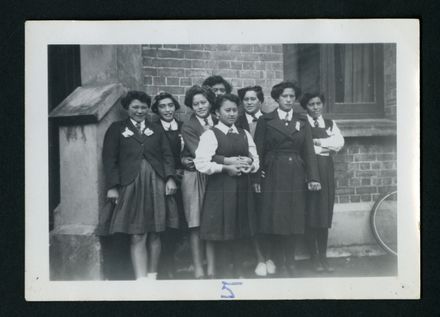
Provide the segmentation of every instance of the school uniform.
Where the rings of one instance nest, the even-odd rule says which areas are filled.
[[[251,135],[254,138],[258,119],[264,114],[259,110],[253,115],[251,115],[245,112],[240,115],[237,120],[236,125],[238,127],[247,130]]]
[[[335,122],[329,119],[325,119],[321,116],[315,120],[309,115],[307,115],[307,121],[311,128],[313,139],[320,139],[321,146],[313,146],[316,154],[321,185],[321,191],[308,192],[307,207],[307,224],[312,228],[330,228],[332,223],[335,192],[334,168],[333,163],[332,154],[339,151],[344,146],[344,139]]]
[[[181,172],[183,168],[180,157],[180,154],[183,149],[183,141],[181,133],[181,128],[183,123],[174,119],[169,122],[159,119],[157,123],[161,126],[170,145],[174,160],[176,171],[177,190],[175,194],[168,197],[167,201],[169,208],[167,210],[168,213],[166,219],[167,227],[177,229],[186,227],[186,221],[184,215],[181,188]]]
[[[183,205],[181,187],[181,178],[183,171],[183,166],[181,162],[180,154],[183,149],[183,141],[181,133],[182,122],[178,121],[174,119],[170,122],[159,119],[158,123],[162,128],[170,144],[174,159],[177,175],[176,180],[177,190],[175,194],[171,196],[167,196],[167,204],[169,207],[174,204],[176,208],[167,208],[166,226],[167,230],[161,234],[162,247],[161,251],[158,278],[173,278],[175,273],[175,262],[174,258],[178,247],[178,244],[182,242],[184,237],[184,231],[187,227],[186,221],[183,209]]]
[[[195,228],[200,226],[200,216],[206,185],[206,175],[201,173],[196,170],[185,167],[182,179],[182,187],[181,185],[183,203],[186,220],[189,228]],[[204,119],[199,118],[194,114],[192,114],[189,120],[182,125],[182,136],[184,144],[184,148],[182,154],[182,158],[187,157],[195,159],[195,152],[198,146],[201,134],[216,124],[216,119],[211,115]]]
[[[253,236],[256,230],[255,207],[250,177],[248,173],[243,173],[239,176],[231,176],[222,171],[223,165],[212,160],[214,155],[225,157],[244,156],[252,158],[253,162],[250,172],[255,173],[259,167],[259,160],[254,142],[249,132],[235,126],[229,127],[220,122],[213,129],[207,131],[202,134],[199,145],[196,151],[195,166],[199,172],[209,175],[203,204],[200,231],[200,239],[219,241],[248,238]]]
[[[305,225],[306,197],[307,183],[311,181],[319,181],[319,177],[310,128],[305,118],[294,115],[292,110],[287,113],[278,108],[272,112],[265,114],[259,118],[255,134],[255,141],[260,159],[262,168],[265,172],[265,177],[259,180],[262,187],[262,206],[259,216],[259,231],[264,234],[290,235],[304,233]]]
[[[147,232],[159,232],[165,230],[166,208],[165,183],[168,178],[175,176],[174,158],[168,141],[162,129],[157,125],[144,120],[138,130],[133,120],[128,119],[123,121],[115,122],[110,126],[105,135],[102,155],[105,177],[106,189],[117,188],[119,192],[119,198],[110,218],[109,233],[121,232],[131,234],[143,234]]]

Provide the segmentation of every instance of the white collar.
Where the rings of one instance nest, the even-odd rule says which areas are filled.
[[[226,125],[220,121],[219,121],[216,126],[216,128],[217,128],[221,131],[226,135],[229,131],[232,127],[232,133],[238,133],[238,131],[235,125],[233,125],[230,127]]]
[[[288,115],[288,120],[291,121],[292,119],[293,113],[293,109],[292,109],[287,112],[284,111],[279,108],[277,108],[278,115],[281,120],[285,120],[286,116],[286,112]]]
[[[178,130],[178,125],[176,120],[174,118],[172,121],[168,122],[161,119],[160,121],[162,125],[162,126],[166,131],[170,130],[174,131]]]
[[[321,114],[317,119],[318,123],[320,128],[325,128],[325,123],[323,118]],[[309,122],[312,127],[316,126],[314,125],[315,119],[313,119],[308,113],[307,116]]]
[[[205,119],[209,120],[208,121],[209,126],[213,126],[214,124],[212,118],[212,117],[210,114],[209,116],[205,118],[201,118],[196,115],[195,116],[198,120],[202,126],[205,126]]]
[[[145,128],[145,120],[140,122],[141,128],[141,130],[144,130]],[[134,127],[136,127],[136,125],[138,122],[130,118],[131,121]]]
[[[252,123],[253,121],[253,116],[245,112],[245,113],[248,123]],[[259,109],[254,115],[257,119],[263,115],[261,111]]]

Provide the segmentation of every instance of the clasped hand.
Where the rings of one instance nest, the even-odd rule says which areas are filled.
[[[228,175],[233,176],[239,176],[243,173],[248,173],[251,171],[252,167],[252,161],[253,160],[248,157],[238,156],[237,157],[233,157],[225,158],[224,162],[226,171],[227,171]]]

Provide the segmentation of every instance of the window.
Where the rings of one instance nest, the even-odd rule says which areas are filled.
[[[321,91],[326,97],[326,108],[327,116],[331,118],[378,118],[383,117],[384,107],[384,93],[383,44],[286,44],[284,48],[284,70],[286,79],[297,79],[303,91]]]

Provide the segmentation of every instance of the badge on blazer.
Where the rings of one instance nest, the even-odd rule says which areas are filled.
[[[296,125],[295,127],[297,131],[300,131],[300,122],[298,121],[297,120]]]
[[[131,136],[135,134],[129,129],[128,128],[127,126],[124,131],[123,133],[122,131],[122,135],[126,138],[130,137]]]
[[[147,128],[144,130],[144,134],[147,136],[150,136],[155,133],[151,130],[152,129]]]

